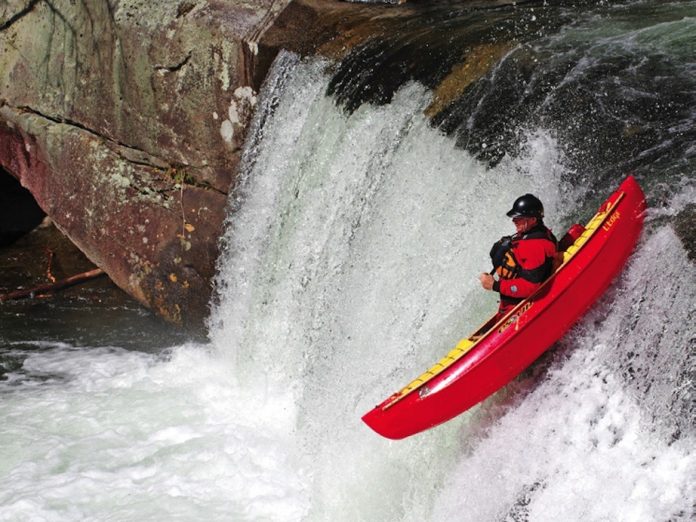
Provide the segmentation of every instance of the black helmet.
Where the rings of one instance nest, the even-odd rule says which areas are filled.
[[[519,217],[535,217],[541,219],[544,217],[544,211],[542,202],[538,198],[533,195],[528,193],[516,199],[511,210],[507,212],[507,216],[512,218]]]

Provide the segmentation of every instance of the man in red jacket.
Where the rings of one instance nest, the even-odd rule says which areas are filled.
[[[515,235],[504,237],[494,245],[490,253],[495,271],[499,278],[495,279],[492,273],[482,273],[479,277],[483,289],[499,292],[500,296],[499,316],[501,317],[516,305],[534,292],[552,274],[554,259],[557,249],[557,241],[553,234],[543,223],[544,211],[542,202],[532,194],[526,194],[516,199],[511,210],[507,212],[507,216],[512,218],[516,231]]]

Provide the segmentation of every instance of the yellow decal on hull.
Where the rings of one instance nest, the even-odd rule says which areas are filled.
[[[609,231],[618,219],[620,219],[621,215],[619,211],[618,210],[612,214],[606,221],[602,226],[603,230],[608,231]]]

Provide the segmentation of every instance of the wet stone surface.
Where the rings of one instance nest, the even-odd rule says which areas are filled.
[[[689,259],[696,263],[696,204],[690,204],[676,216],[674,223],[674,227],[688,254]]]

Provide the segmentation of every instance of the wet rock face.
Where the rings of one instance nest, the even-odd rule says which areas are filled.
[[[227,197],[235,176],[247,123],[253,111],[258,85],[255,81],[257,39],[284,4],[267,0],[242,2],[188,1],[179,2],[127,0],[116,3],[103,0],[92,2],[13,0],[0,6],[0,165],[26,187],[59,229],[122,288],[166,318],[180,324],[199,324],[206,315]]]
[[[689,258],[691,261],[696,262],[696,204],[688,204],[675,218],[674,223],[674,227],[686,250]]]

